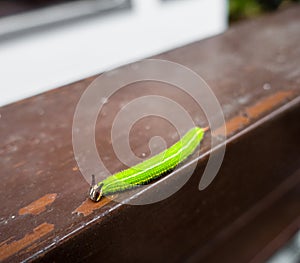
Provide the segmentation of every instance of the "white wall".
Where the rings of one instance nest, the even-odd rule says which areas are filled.
[[[81,79],[133,61],[151,56],[162,52],[224,31],[227,26],[227,0],[181,0],[166,2],[162,2],[158,0],[134,0],[134,11],[118,13],[108,16],[91,19],[52,30],[25,36],[8,41],[0,42],[0,86],[1,92],[0,105],[4,105]]]

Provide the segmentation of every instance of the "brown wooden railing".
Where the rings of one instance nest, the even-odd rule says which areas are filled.
[[[188,183],[174,195],[158,203],[141,206],[121,205],[106,198],[99,203],[92,203],[87,196],[89,186],[82,176],[73,155],[72,140],[72,124],[75,108],[81,95],[94,78],[89,78],[49,92],[0,108],[0,174],[1,178],[0,227],[0,260],[6,262],[27,261],[58,262],[62,261],[113,262],[117,261],[134,262],[183,262],[264,262],[298,230],[300,225],[300,124],[299,120],[300,112],[300,48],[300,8],[296,6],[259,19],[235,25],[224,34],[164,53],[156,57],[176,62],[191,68],[206,80],[221,103],[225,116],[228,135],[226,155],[218,175],[209,187],[202,191],[197,189],[207,158],[200,159],[196,170]],[[96,128],[96,141],[100,154],[108,157],[107,166],[112,173],[124,168],[117,159],[109,142],[111,121],[122,104],[137,96],[148,94],[158,94],[170,97],[184,106],[193,118],[199,118],[198,110],[194,103],[182,92],[162,83],[151,85],[136,83],[125,88],[103,109],[107,114],[101,117]],[[145,132],[143,120],[136,124],[133,133],[144,134],[133,141],[133,151],[150,153],[144,142],[153,135],[162,135],[170,145],[173,141],[170,124],[149,117],[147,124],[155,128]],[[209,152],[209,135],[202,146],[202,153]],[[137,88],[144,85],[143,93]]]

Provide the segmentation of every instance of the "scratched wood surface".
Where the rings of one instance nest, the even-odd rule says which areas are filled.
[[[66,258],[75,261],[104,259],[108,261],[122,260],[127,261],[191,261],[219,262],[221,257],[223,261],[231,262],[233,249],[236,262],[262,262],[280,246],[271,242],[292,226],[291,234],[297,230],[300,215],[299,177],[300,157],[298,151],[300,144],[299,104],[300,82],[300,8],[295,6],[263,18],[234,26],[224,34],[164,53],[156,57],[176,62],[188,67],[202,76],[212,89],[220,102],[225,115],[228,135],[228,146],[224,162],[218,175],[209,188],[200,192],[197,187],[207,159],[200,160],[194,174],[187,184],[173,196],[159,203],[145,206],[120,205],[106,198],[98,203],[93,203],[87,199],[88,184],[81,174],[74,157],[72,142],[72,123],[75,109],[81,95],[94,78],[89,78],[25,100],[0,108],[0,174],[1,178],[0,227],[0,261],[12,262],[25,260],[56,261]],[[165,96],[181,104],[198,124],[207,125],[207,121],[198,106],[187,94],[167,84],[147,82],[129,85],[113,96],[100,112],[96,128],[96,142],[99,154],[105,161],[106,167],[113,173],[125,167],[115,156],[109,135],[113,120],[122,106],[137,97],[152,94]],[[137,156],[146,158],[151,153],[147,143],[152,136],[161,135],[169,146],[178,139],[171,124],[159,118],[149,117],[138,122],[133,128],[130,138],[131,147]],[[210,138],[208,134],[201,150],[205,154],[209,149]],[[256,128],[252,125],[260,121]]]

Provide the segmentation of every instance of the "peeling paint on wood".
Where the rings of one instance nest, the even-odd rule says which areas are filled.
[[[24,207],[19,210],[19,215],[31,214],[36,215],[37,215],[46,210],[46,207],[54,202],[57,196],[56,192],[51,194],[47,194],[44,196]]]
[[[228,135],[232,134],[236,131],[244,127],[249,123],[249,119],[245,117],[241,116],[236,116],[226,122],[226,134]],[[217,129],[214,133],[214,134],[219,135],[220,134],[222,130],[221,129]]]
[[[3,260],[16,253],[34,242],[40,238],[53,231],[55,225],[47,223],[44,223],[34,228],[33,233],[27,234],[21,239],[17,240],[14,241],[8,244],[6,243],[0,246],[0,260]]]
[[[23,166],[26,162],[27,161],[23,161],[19,162],[12,167],[17,168]]]
[[[281,105],[288,99],[293,97],[294,93],[293,91],[280,91],[268,97],[262,99],[258,102],[251,106],[247,107],[245,111],[240,115],[234,117],[226,121],[226,130],[227,136],[232,134],[237,131],[245,127],[249,124],[251,119],[254,120],[265,114],[272,109],[277,107]],[[213,133],[217,135],[220,134],[221,130],[222,129],[218,129]]]
[[[101,201],[96,203],[92,201],[89,199],[85,200],[80,206],[73,211],[73,213],[82,214],[85,216],[89,215],[94,211],[99,209],[112,201],[111,199],[107,198],[103,198]],[[113,198],[113,197],[114,196],[110,197]]]
[[[280,91],[260,101],[253,106],[246,108],[246,112],[249,118],[257,118],[279,105],[284,103],[287,99],[291,98],[294,93],[293,91]]]

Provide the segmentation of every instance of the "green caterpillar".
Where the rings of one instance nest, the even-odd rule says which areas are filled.
[[[190,130],[176,143],[167,149],[160,153],[132,167],[112,175],[95,185],[94,175],[93,180],[89,193],[90,199],[97,202],[104,196],[127,190],[138,186],[146,184],[161,176],[167,172],[174,169],[175,167],[193,153],[201,141],[207,128],[205,129],[199,127],[195,127]]]

